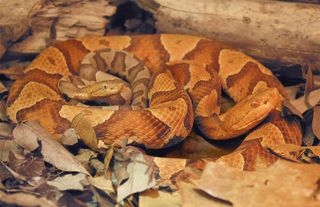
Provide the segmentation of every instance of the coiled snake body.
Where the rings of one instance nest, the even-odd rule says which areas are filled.
[[[269,119],[256,134],[273,133],[273,140],[286,143],[301,144],[301,131],[297,122],[284,120],[278,113],[281,108],[281,100],[286,97],[284,88],[271,71],[255,60],[226,46],[211,40],[194,36],[170,34],[160,35],[122,36],[87,37],[59,42],[44,50],[25,70],[25,75],[14,83],[9,95],[7,113],[13,122],[19,122],[23,120],[36,120],[58,139],[66,129],[71,128],[71,122],[75,116],[83,111],[91,111],[88,120],[93,127],[99,139],[107,143],[120,144],[125,139],[144,145],[149,148],[161,148],[172,145],[185,138],[191,131],[194,120],[201,131],[207,138],[219,140],[229,139],[245,133],[260,123],[269,115]],[[58,86],[60,78],[80,73],[87,67],[93,67],[97,70],[108,71],[126,79],[131,86],[133,99],[130,106],[91,107],[71,105],[66,102]],[[237,102],[236,106],[220,116],[220,105],[221,87]],[[140,107],[148,103],[148,108]]]

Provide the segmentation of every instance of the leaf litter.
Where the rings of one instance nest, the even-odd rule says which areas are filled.
[[[2,167],[0,171],[3,188],[14,190],[15,193],[3,192],[0,198],[0,202],[19,204],[21,198],[32,198],[35,206],[41,201],[41,205],[54,206],[69,203],[81,203],[95,206],[100,202],[110,206],[118,205],[137,206],[203,206],[286,206],[281,200],[290,200],[290,206],[315,206],[319,202],[318,187],[319,173],[312,173],[319,170],[316,159],[320,154],[320,149],[317,143],[319,132],[320,108],[318,104],[320,97],[318,82],[311,84],[309,79],[307,92],[303,92],[302,83],[287,87],[291,98],[289,102],[284,105],[288,108],[286,114],[292,114],[302,118],[302,123],[310,123],[309,130],[305,135],[304,139],[311,136],[313,140],[311,146],[301,146],[282,144],[267,147],[279,157],[283,154],[300,153],[303,161],[310,157],[308,165],[280,160],[275,164],[268,168],[250,172],[242,171],[223,165],[223,158],[230,156],[238,152],[230,153],[238,147],[240,143],[236,142],[226,145],[206,140],[194,131],[181,145],[166,152],[154,152],[131,146],[124,146],[119,149],[112,146],[103,144],[97,139],[93,129],[86,120],[86,113],[79,114],[72,122],[72,128],[68,129],[63,135],[60,143],[56,141],[37,122],[27,122],[19,124],[15,127],[6,122],[0,122],[0,137]],[[233,104],[226,99],[224,105],[228,107]],[[318,75],[311,75],[305,75],[318,80]],[[7,121],[4,113],[1,120]],[[17,179],[19,183],[12,183]],[[219,159],[217,163],[212,161]]]
[[[135,146],[127,146],[117,149],[98,140],[93,129],[86,119],[86,112],[75,117],[72,122],[72,128],[68,129],[63,135],[60,143],[56,141],[36,122],[28,122],[19,124],[15,126],[10,123],[5,112],[5,100],[0,100],[0,147],[1,151],[0,178],[0,205],[43,206],[65,206],[69,205],[88,206],[152,206],[160,207],[165,206],[173,207],[182,206],[220,206],[319,206],[320,192],[319,182],[320,128],[320,75],[314,73],[305,66],[300,69],[289,67],[283,67],[277,71],[284,83],[290,83],[286,87],[290,100],[284,103],[286,110],[284,115],[294,115],[300,117],[304,133],[303,142],[306,146],[283,144],[267,148],[281,159],[268,168],[261,169],[251,172],[243,171],[223,165],[223,158],[239,153],[238,142],[225,144],[206,140],[194,131],[182,144],[171,149],[160,151],[152,151]],[[13,79],[21,78],[23,68],[14,66],[0,71],[1,74]],[[282,154],[299,153],[300,158],[291,162],[282,160]],[[5,98],[10,85],[0,82],[0,91]],[[227,98],[222,98],[222,108],[228,108],[235,104]]]

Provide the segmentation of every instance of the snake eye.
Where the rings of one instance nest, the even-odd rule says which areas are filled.
[[[107,86],[105,85],[102,87],[105,89],[107,89]]]

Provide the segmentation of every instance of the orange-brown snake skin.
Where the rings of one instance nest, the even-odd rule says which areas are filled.
[[[264,121],[262,125],[246,137],[246,141],[253,146],[251,151],[239,151],[239,155],[248,157],[260,150],[261,145],[268,145],[283,143],[301,144],[301,130],[298,122],[284,119],[279,114],[281,107],[282,99],[286,97],[284,88],[271,71],[255,60],[220,43],[200,37],[174,34],[164,34],[160,35],[114,36],[87,37],[59,42],[46,49],[26,68],[24,76],[15,82],[9,94],[7,105],[7,112],[11,120],[15,122],[20,122],[24,120],[36,120],[44,127],[57,139],[69,128],[74,117],[85,110],[91,112],[86,117],[95,130],[98,139],[102,140],[106,143],[119,144],[126,140],[144,145],[149,148],[162,148],[173,145],[187,137],[192,129],[194,122],[206,138],[218,140],[224,140],[234,138],[247,132]],[[103,71],[113,73],[129,82],[132,92],[132,104],[125,107],[120,105],[128,102],[123,98],[108,98],[113,102],[119,105],[102,107],[71,105],[65,99],[58,86],[61,78],[81,73],[90,67],[97,71]],[[221,88],[238,103],[224,114],[220,114],[220,106]],[[251,160],[234,158],[235,163],[243,165]]]

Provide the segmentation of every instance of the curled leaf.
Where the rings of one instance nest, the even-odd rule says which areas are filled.
[[[72,126],[75,130],[76,132],[79,136],[82,141],[92,149],[95,150],[99,149],[98,148],[98,140],[96,136],[95,132],[93,128],[90,124],[90,122],[86,119],[86,115],[88,115],[92,112],[86,111],[85,111],[74,117],[74,118],[72,121]]]
[[[38,140],[41,144],[41,152],[43,156],[45,161],[53,165],[59,169],[64,171],[79,172],[83,173],[88,174],[85,168],[76,160],[72,154],[68,151],[57,141],[53,139],[49,133],[36,122],[32,121],[17,125],[13,132],[13,136],[15,141],[20,145],[26,149],[30,151],[35,150],[38,146]]]

